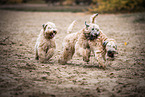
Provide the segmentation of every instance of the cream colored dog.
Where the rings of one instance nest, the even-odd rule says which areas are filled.
[[[118,54],[117,47],[117,42],[113,39],[107,39],[103,44],[104,48],[105,46],[106,52],[106,56],[111,57],[109,58],[114,58],[115,54]]]
[[[42,25],[43,27],[41,30],[36,42],[35,49],[35,59],[40,60],[40,62],[44,62],[48,60],[53,56],[56,46],[55,40],[54,36],[56,35],[57,31],[55,24],[51,22],[47,22],[47,23]]]
[[[89,46],[88,43],[89,38],[91,39],[92,37],[92,39],[97,37],[99,26],[95,24],[94,23],[95,19],[98,14],[94,14],[96,15],[91,16],[90,21],[92,25],[93,26],[89,27],[88,26],[85,22],[86,26],[84,28],[79,31],[75,33],[70,34],[65,37],[63,43],[63,51],[60,57],[59,62],[59,63],[64,64],[69,60],[71,59],[75,52],[79,55],[82,55],[83,56],[83,60],[87,62],[89,62],[90,53],[91,51]],[[96,29],[94,29],[95,32],[97,28],[97,34],[96,32],[95,35],[93,36],[94,37],[90,36],[90,34],[89,30],[92,30],[91,27],[93,28],[96,27]],[[68,27],[68,31],[66,32],[71,33],[71,31],[75,24],[76,24],[74,20],[71,25]]]

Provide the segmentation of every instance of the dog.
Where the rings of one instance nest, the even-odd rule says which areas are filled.
[[[52,57],[54,53],[56,48],[55,37],[55,36],[57,33],[58,32],[56,27],[54,23],[50,22],[46,22],[48,23],[42,25],[42,28],[36,42],[35,47],[35,59],[38,60],[43,63],[44,62],[48,60]]]
[[[106,41],[108,40],[108,37],[104,34],[102,30],[100,30],[99,26],[96,24],[95,19],[98,15],[99,14],[95,14],[90,17],[90,22],[88,25],[85,21],[85,27],[79,31],[75,33],[72,33],[66,36],[64,40],[63,51],[59,61],[59,63],[63,64],[67,63],[67,61],[71,59],[74,54],[75,53],[80,56],[82,56],[84,61],[87,62],[91,61],[90,60],[90,55],[92,51],[94,55],[96,60],[99,64],[99,68],[101,65],[104,69],[105,68],[106,60],[106,56],[107,48],[109,53],[109,49],[108,46],[110,41]],[[71,27],[68,28],[74,27],[73,26],[71,23]],[[73,24],[75,24],[74,21]],[[69,32],[71,32],[70,30]]]
[[[71,59],[73,56],[75,52],[75,45],[78,40],[79,35],[80,37],[81,31],[80,31],[76,33],[72,33],[66,36],[63,41],[63,50],[61,55],[58,61],[60,64],[64,64],[68,62],[67,61]]]
[[[68,63],[66,62],[71,59],[75,52],[79,55],[83,55],[84,56],[83,60],[84,58],[84,61],[88,62],[89,60],[90,53],[90,49],[87,48],[89,48],[88,44],[88,40],[86,38],[90,37],[89,36],[89,32],[87,30],[88,28],[86,23],[85,22],[86,26],[84,28],[79,31],[75,33],[72,33],[71,32],[73,28],[76,23],[76,21],[71,22],[73,23],[68,27],[67,33],[71,33],[72,34],[67,35],[64,39],[63,44],[63,51],[58,62],[62,64]],[[91,19],[90,19],[93,24],[95,19],[94,18],[99,14],[96,14],[92,16]],[[82,42],[85,46],[86,45],[84,48],[77,44],[79,44],[79,41],[81,45]],[[82,53],[85,52],[87,53]],[[79,46],[76,46],[77,45]]]
[[[116,53],[117,54],[118,54],[117,47],[117,43],[114,39],[108,38],[105,42],[104,40],[103,46],[105,47],[106,51],[106,56],[110,57],[110,58],[114,59]]]
[[[105,60],[106,62],[105,56],[105,52],[106,54],[104,46],[102,45],[108,38],[99,27],[98,25],[94,23],[89,23],[91,24],[85,24],[86,26],[85,30],[80,36],[77,42],[76,43],[75,48],[76,48],[75,50],[77,51],[75,51],[77,55],[81,55],[82,56],[84,61],[87,62],[91,61],[90,60],[90,57],[91,51],[94,55],[96,60],[99,64],[99,68],[101,65],[104,69],[105,67]]]

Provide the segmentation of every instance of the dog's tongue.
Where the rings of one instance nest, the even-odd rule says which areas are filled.
[[[54,34],[52,34],[51,36],[53,39],[54,35]]]

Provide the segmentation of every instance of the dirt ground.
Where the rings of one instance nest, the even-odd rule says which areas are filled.
[[[115,14],[100,14],[97,18],[97,22],[100,27],[109,38],[113,38],[117,41],[118,45],[118,50],[119,54],[113,62],[108,60],[108,64],[105,70],[100,68],[93,56],[92,55],[91,60],[88,64],[83,62],[82,58],[75,55],[67,64],[63,65],[58,64],[57,61],[62,51],[62,42],[65,36],[67,35],[66,30],[70,23],[74,20],[78,20],[77,26],[75,26],[74,32],[84,27],[84,21],[89,22],[89,18],[91,14],[78,13],[60,12],[30,12],[10,11],[0,10],[0,97],[145,97],[145,46],[145,13],[121,14],[113,15]],[[38,35],[41,29],[43,23],[47,23],[45,22],[50,21],[55,23],[57,27],[59,32],[56,36],[57,50],[54,55],[48,63],[43,64],[34,59],[34,46]],[[127,45],[124,45],[126,41]]]

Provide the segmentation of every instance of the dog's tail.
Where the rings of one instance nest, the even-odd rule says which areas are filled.
[[[76,24],[76,20],[74,20],[70,25],[67,30],[67,33],[71,33],[73,29]]]
[[[94,14],[90,17],[90,23],[96,23],[95,19],[98,15],[98,13]]]

